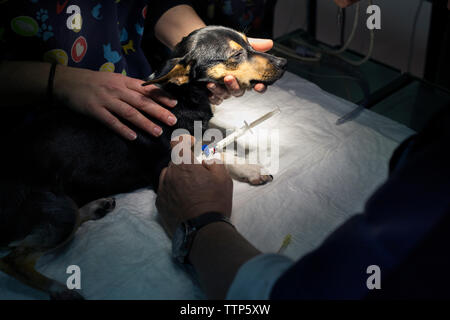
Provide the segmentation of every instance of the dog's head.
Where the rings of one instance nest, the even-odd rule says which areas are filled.
[[[218,26],[210,26],[194,31],[182,40],[173,51],[172,58],[167,61],[162,69],[152,74],[144,85],[156,83],[162,84],[169,83],[180,85],[196,82],[213,82],[223,84],[224,76],[231,75],[235,77],[242,89],[250,89],[256,83],[272,84],[282,76],[286,67],[286,59],[255,51],[249,43],[245,35],[232,29]]]

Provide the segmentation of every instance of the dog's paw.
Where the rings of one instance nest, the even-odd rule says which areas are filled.
[[[115,198],[103,198],[96,201],[95,204],[97,207],[94,211],[95,216],[99,219],[103,217],[108,213],[114,210],[116,206],[116,203]]]
[[[97,220],[102,218],[108,213],[114,210],[116,206],[116,202],[114,198],[102,198],[91,202],[87,204],[80,209],[81,216],[83,221],[92,220]]]
[[[272,181],[274,176],[265,173],[264,167],[258,164],[243,164],[241,165],[234,165],[230,166],[229,170],[232,177],[240,181],[249,183],[251,185],[262,185]]]

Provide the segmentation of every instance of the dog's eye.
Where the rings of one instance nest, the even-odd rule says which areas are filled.
[[[242,50],[235,52],[232,56],[232,58],[237,59],[243,58],[242,57],[244,53],[243,50]]]

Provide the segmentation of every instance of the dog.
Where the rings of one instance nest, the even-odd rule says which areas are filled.
[[[269,54],[255,51],[244,34],[228,28],[217,26],[209,26],[193,32],[182,40],[175,48],[171,57],[160,70],[151,75],[143,85],[156,84],[178,100],[178,104],[172,111],[179,120],[173,128],[155,120],[163,129],[162,137],[155,138],[128,123],[139,135],[135,141],[127,141],[94,120],[61,107],[39,112],[33,121],[22,126],[7,139],[8,144],[3,146],[5,156],[1,160],[1,171],[0,246],[9,249],[8,255],[0,259],[0,270],[35,288],[47,292],[52,299],[83,299],[80,294],[55,281],[44,276],[35,270],[35,263],[43,254],[67,243],[81,224],[88,220],[99,219],[115,208],[115,200],[108,196],[150,186],[157,188],[160,171],[169,164],[171,153],[170,144],[172,131],[179,128],[187,129],[193,136],[195,121],[201,121],[203,130],[208,129],[208,123],[213,115],[206,83],[211,82],[223,84],[225,75],[234,75],[242,89],[251,89],[254,83],[272,84],[282,76],[286,67],[286,60]],[[234,173],[239,179],[254,184],[261,184],[270,181],[272,177],[260,175],[259,171],[245,168]]]

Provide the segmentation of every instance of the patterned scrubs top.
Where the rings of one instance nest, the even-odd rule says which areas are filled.
[[[141,41],[145,26],[152,28],[162,14],[173,6],[190,3],[186,1],[116,0],[0,0],[0,30],[1,58],[7,60],[39,61],[56,62],[63,65],[107,72],[116,72],[136,78],[144,78],[151,74],[151,68],[141,48]]]

